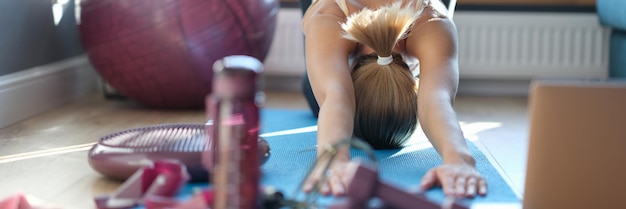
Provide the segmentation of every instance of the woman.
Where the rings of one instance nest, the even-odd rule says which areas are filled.
[[[305,36],[307,76],[310,82],[305,82],[305,92],[312,92],[310,103],[318,119],[318,153],[322,153],[324,148],[341,140],[356,136],[366,141],[374,147],[380,149],[400,147],[415,130],[419,121],[425,134],[443,159],[444,164],[428,171],[422,180],[421,189],[427,189],[435,185],[442,185],[445,194],[471,197],[486,194],[487,186],[485,181],[475,168],[475,161],[468,149],[455,113],[452,107],[458,86],[457,40],[454,23],[447,17],[445,7],[439,0],[406,0],[398,2],[391,0],[317,0],[312,3],[304,15],[302,23]],[[350,159],[348,147],[339,150],[331,169],[332,174],[321,190],[322,194],[342,195],[346,188],[341,170]],[[321,175],[314,175],[305,182],[304,191],[310,191]]]

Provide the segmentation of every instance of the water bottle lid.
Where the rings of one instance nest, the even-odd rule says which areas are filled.
[[[227,56],[220,60],[218,60],[214,63],[213,68],[214,72],[217,74],[223,73],[223,71],[245,71],[252,72],[256,74],[260,74],[263,69],[263,64],[257,59],[253,57],[244,55],[230,55],[232,56]]]
[[[223,96],[239,97],[240,96],[254,95],[257,91],[257,75],[261,73],[263,69],[263,64],[257,59],[253,57],[242,55],[234,55],[232,56],[228,56],[216,61],[213,66],[213,69],[215,73],[215,79],[213,85],[213,93]]]

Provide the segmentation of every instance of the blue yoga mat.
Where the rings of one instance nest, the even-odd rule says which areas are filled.
[[[289,197],[297,191],[300,183],[315,160],[316,130],[317,121],[308,110],[286,110],[266,109],[261,112],[262,122],[262,135],[269,142],[271,149],[271,155],[269,159],[262,167],[263,176],[261,180],[261,184],[275,187]],[[423,175],[431,168],[441,165],[442,161],[437,152],[427,143],[411,143],[402,149],[388,150],[375,150],[379,165],[380,178],[384,181],[398,187],[408,189],[417,188]],[[488,195],[484,197],[478,197],[461,201],[474,208],[484,205],[502,205],[519,204],[520,201],[510,187],[500,175],[481,151],[472,143],[468,142],[471,152],[475,158],[479,172],[483,174],[488,184]],[[426,191],[426,197],[441,203],[445,197],[441,188],[436,187]],[[206,187],[206,184],[193,183],[183,189],[180,198],[184,199],[190,196],[193,190],[198,187]],[[331,202],[336,199],[332,197],[325,197],[319,200],[322,204]],[[360,151],[352,150],[352,156],[366,156]]]

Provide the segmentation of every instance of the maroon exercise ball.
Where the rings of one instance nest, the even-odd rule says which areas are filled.
[[[211,92],[212,80],[212,66],[215,61],[229,55],[248,55],[264,61],[269,49],[275,32],[278,7],[278,0],[81,0],[81,19],[79,27],[82,42],[92,64],[101,76],[114,88],[129,98],[148,106],[164,108],[182,108],[203,107],[205,96]]]

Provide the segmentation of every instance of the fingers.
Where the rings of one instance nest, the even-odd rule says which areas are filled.
[[[309,193],[307,192],[311,192],[314,188],[319,180],[319,176],[320,177],[317,171],[313,171],[307,178],[302,188],[303,191]]]
[[[448,166],[443,166],[430,170],[423,176],[420,187],[423,191],[438,183],[441,185],[444,193],[448,196],[467,197],[472,198],[476,196],[477,194],[483,196],[487,194],[487,183],[480,174],[476,170],[464,168],[460,169],[458,167]]]
[[[443,175],[439,177],[442,185],[441,185],[445,194],[448,196],[452,196],[455,195],[455,177],[449,173],[444,173],[446,174],[441,174]]]
[[[319,193],[326,196],[327,195],[341,196],[345,194],[346,189],[346,185],[342,180],[342,178],[340,174],[336,173],[332,174],[329,174],[329,175],[324,178],[326,178],[325,182],[320,182],[320,179],[314,180],[316,181],[312,183],[318,182],[316,183],[321,184],[321,188],[319,189]],[[312,190],[307,190],[310,191]]]
[[[468,179],[464,176],[459,176],[456,178],[455,187],[455,191],[454,193],[458,196],[464,196],[466,192],[466,179]]]
[[[307,193],[312,191],[314,187],[314,186],[319,180],[319,176],[314,175],[310,175],[303,186],[302,190]]]
[[[473,177],[469,177],[467,181],[467,185],[466,196],[470,197],[474,197],[476,195],[477,179]]]
[[[336,168],[330,168],[332,169],[325,172],[322,171],[325,170],[318,167],[308,176],[302,188],[303,191],[307,193],[317,190],[320,194],[325,196],[330,195],[341,196],[345,194],[346,190],[346,182],[344,181],[343,174],[340,169]]]
[[[330,189],[332,193],[332,195],[337,196],[341,196],[345,194],[345,185],[340,175],[335,175],[328,177],[330,178],[328,184],[329,182]]]
[[[328,183],[324,183],[321,188],[320,190],[320,194],[324,195],[325,196],[326,196],[330,194],[330,188]]]
[[[318,166],[317,165],[314,169],[307,178],[307,179],[302,188],[303,191],[307,193],[312,191],[314,190],[323,189],[323,187],[321,188],[317,188],[315,187],[320,187],[319,182],[321,180],[322,172],[323,174],[323,169]]]
[[[421,182],[420,189],[422,190],[426,190],[435,185],[437,179],[435,173],[435,169],[431,169],[426,173],[422,179],[422,184]]]
[[[479,181],[478,188],[479,186],[479,192],[478,192],[481,196],[485,196],[487,193],[487,184],[486,182],[482,177]]]
[[[454,192],[457,196],[461,197],[465,196],[466,197],[472,198],[476,196],[477,194],[483,196],[485,196],[487,192],[487,184],[485,180],[479,176],[480,177],[473,176],[465,178],[466,177],[458,177],[456,181],[455,186],[456,191]]]
[[[440,183],[444,193],[448,196],[456,195],[457,186],[456,185],[457,182],[455,177],[455,173],[451,172],[444,167],[435,168],[430,170],[426,173],[422,179],[422,182],[420,186],[421,190],[426,190],[438,183]],[[463,183],[465,182],[460,182]]]
[[[472,198],[477,195],[485,196],[487,192],[487,184],[485,180],[480,176],[470,176],[468,177],[460,176],[456,178],[455,186],[455,190],[454,194],[460,197],[464,196],[467,197]]]

